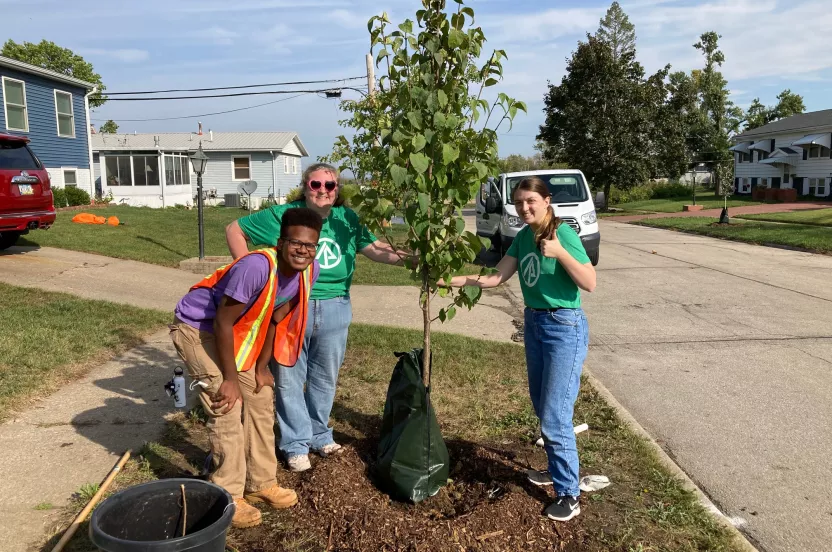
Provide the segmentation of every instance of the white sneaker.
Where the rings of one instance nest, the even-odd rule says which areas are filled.
[[[343,447],[338,444],[333,442],[323,447],[317,451],[321,456],[326,457],[330,455],[337,454],[341,453],[343,451]]]
[[[308,454],[304,454],[302,455],[296,455],[290,456],[287,460],[288,467],[290,471],[295,472],[302,472],[311,469],[311,465]]]

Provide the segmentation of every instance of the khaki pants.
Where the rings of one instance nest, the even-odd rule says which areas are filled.
[[[264,387],[258,394],[254,394],[255,386],[254,369],[238,373],[242,397],[242,406],[239,401],[227,414],[219,414],[212,409],[212,397],[218,390],[223,380],[218,360],[215,338],[212,333],[200,331],[176,319],[170,327],[170,335],[177,352],[185,363],[192,380],[208,383],[207,389],[199,385],[201,402],[209,418],[207,425],[214,467],[211,477],[212,482],[224,488],[235,498],[241,498],[245,492],[256,492],[270,487],[276,483],[277,462],[275,448],[274,424],[275,420],[274,401],[274,388]]]

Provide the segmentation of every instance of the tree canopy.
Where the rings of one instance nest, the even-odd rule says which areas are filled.
[[[92,64],[69,49],[61,47],[51,41],[43,40],[38,44],[29,42],[17,43],[9,38],[5,43],[0,51],[0,55],[56,72],[97,85],[98,91],[88,99],[91,108],[99,107],[107,101],[103,93],[106,89],[101,77],[94,69]]]

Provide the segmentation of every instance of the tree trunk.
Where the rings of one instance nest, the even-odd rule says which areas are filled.
[[[430,302],[430,290],[427,284],[427,278],[425,278],[426,298],[424,305],[422,306],[423,314],[423,373],[423,382],[426,389],[429,388],[431,365],[431,325]]]
[[[603,210],[606,211],[609,209],[610,194],[611,188],[611,184],[609,183],[605,183],[604,188],[604,199]]]

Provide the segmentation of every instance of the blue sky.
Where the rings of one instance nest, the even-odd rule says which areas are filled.
[[[0,39],[37,42],[45,38],[72,49],[93,63],[110,91],[189,88],[350,77],[365,74],[364,57],[368,50],[367,18],[386,10],[395,24],[415,14],[419,0],[154,0],[107,2],[87,0],[0,0]],[[635,0],[621,3],[636,27],[638,58],[651,73],[669,62],[676,71],[701,67],[701,56],[692,46],[702,32],[714,30],[723,35],[721,46],[728,60],[723,67],[735,103],[746,107],[755,96],[768,105],[784,87],[804,96],[808,111],[832,108],[832,58],[830,36],[832,16],[828,0]],[[496,90],[528,102],[529,116],[519,115],[512,132],[500,135],[500,155],[533,153],[534,136],[543,119],[542,100],[548,81],[560,82],[567,58],[587,32],[595,32],[609,1],[469,0],[492,48],[506,49],[505,79]],[[256,109],[201,118],[205,130],[298,130],[312,157],[328,153],[336,135],[342,132],[336,121],[343,117],[336,101],[309,95]],[[196,131],[198,119],[134,122],[125,120],[173,117],[232,109],[276,100],[278,96],[156,102],[111,102],[91,114],[96,124],[113,117],[120,125],[120,132]]]

